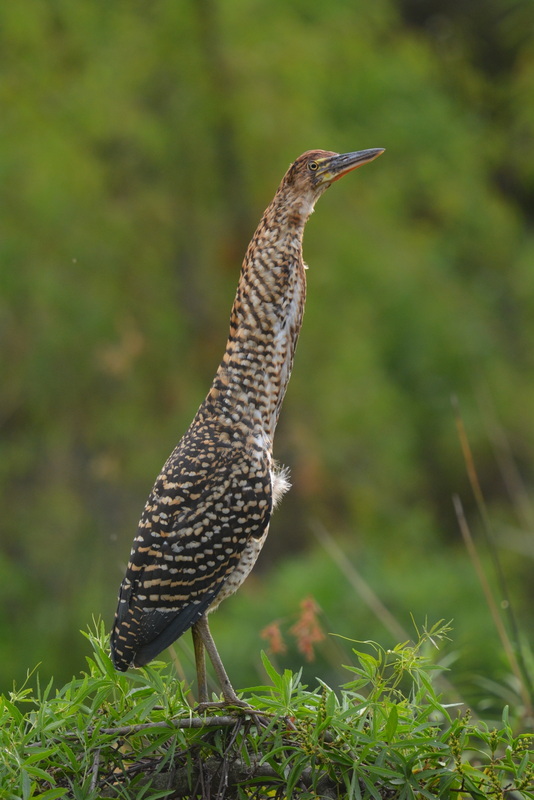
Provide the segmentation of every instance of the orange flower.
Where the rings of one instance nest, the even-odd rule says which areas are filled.
[[[261,631],[260,636],[268,642],[268,648],[270,653],[275,654],[284,654],[287,650],[279,625],[279,621],[274,621],[268,625]]]
[[[309,596],[301,601],[300,605],[301,611],[300,617],[294,625],[290,628],[290,632],[296,637],[299,651],[303,654],[309,662],[315,658],[314,645],[325,639],[325,635],[321,627],[317,616],[320,611],[320,608],[315,601],[313,597]]]

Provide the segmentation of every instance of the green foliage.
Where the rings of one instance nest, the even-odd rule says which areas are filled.
[[[34,693],[25,685],[0,698],[0,796],[6,800],[53,800],[57,798],[125,798],[192,797],[245,798],[278,797],[412,800],[433,797],[480,800],[487,798],[534,798],[534,736],[514,733],[506,712],[498,727],[490,729],[463,709],[444,703],[435,689],[441,672],[432,655],[450,629],[442,623],[421,631],[415,644],[402,643],[388,651],[371,642],[355,644],[356,666],[350,667],[351,678],[337,692],[323,683],[310,691],[292,671],[278,672],[264,654],[263,662],[270,684],[247,689],[242,695],[248,706],[244,709],[207,709],[202,718],[188,705],[189,695],[162,663],[127,676],[115,672],[109,660],[105,630],[102,624],[88,637],[94,650],[85,674],[55,691],[50,684]]]
[[[310,517],[351,542],[347,549],[391,609],[457,619],[467,652],[465,665],[495,679],[502,667],[479,616],[468,559],[454,547],[459,539],[450,496],[469,492],[450,405],[451,393],[459,397],[519,616],[529,621],[531,610],[534,367],[533,107],[532,6],[505,0],[473,4],[397,1],[163,0],[153,3],[21,0],[0,4],[1,70],[0,224],[0,501],[2,509],[0,561],[0,686],[5,689],[33,663],[63,683],[79,666],[84,654],[75,633],[95,611],[110,620],[137,520],[154,477],[205,395],[225,342],[226,322],[243,253],[257,221],[289,162],[310,146],[339,150],[383,145],[388,151],[379,161],[331,188],[305,231],[305,257],[310,265],[307,313],[275,448],[276,456],[291,467],[293,489],[275,518],[263,565],[277,564],[312,538]],[[283,607],[293,588],[271,574],[253,600],[228,612],[246,617],[249,635],[235,647],[257,651],[258,631],[275,616],[289,615],[310,586]],[[338,581],[319,551],[299,556],[300,585],[308,573],[321,588],[320,602],[343,634],[353,629],[352,592]],[[383,639],[359,610],[359,635]],[[421,575],[422,554],[432,560],[433,575]],[[294,578],[299,570],[294,562],[281,571]]]

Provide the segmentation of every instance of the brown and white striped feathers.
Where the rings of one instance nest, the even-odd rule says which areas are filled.
[[[206,613],[239,587],[254,564],[266,536],[272,510],[289,486],[285,473],[276,470],[272,457],[273,437],[291,371],[304,308],[306,289],[305,266],[302,259],[302,238],[305,225],[318,197],[337,176],[325,167],[341,157],[325,151],[311,151],[301,156],[292,164],[259,223],[246,253],[231,314],[228,344],[210,390],[187,432],[167,460],[147,500],[121,589],[111,642],[114,665],[120,670],[148,663]]]

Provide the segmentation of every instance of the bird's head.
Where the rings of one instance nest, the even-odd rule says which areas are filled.
[[[290,167],[283,180],[279,190],[289,204],[299,207],[300,213],[305,217],[309,216],[317,200],[330,185],[348,173],[376,158],[384,152],[383,148],[370,149],[342,154],[321,150],[308,151],[301,155]]]

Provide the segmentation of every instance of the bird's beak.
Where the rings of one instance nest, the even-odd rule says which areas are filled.
[[[319,173],[320,183],[331,183],[339,179],[349,172],[373,160],[379,156],[384,152],[384,148],[375,148],[333,156],[325,159],[321,164]]]

